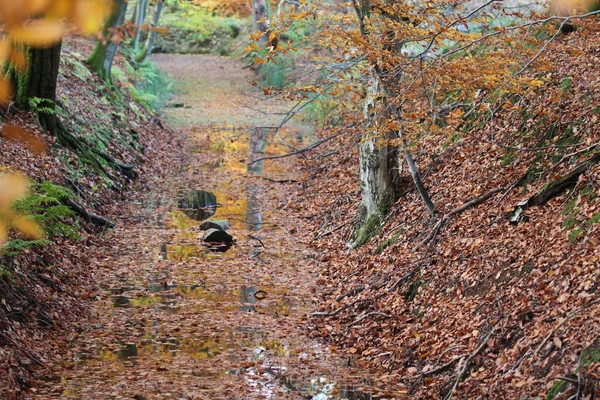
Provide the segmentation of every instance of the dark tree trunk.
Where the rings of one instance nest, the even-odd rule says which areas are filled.
[[[92,69],[104,80],[109,83],[112,83],[111,70],[113,61],[117,51],[118,45],[112,38],[113,33],[116,28],[124,23],[128,4],[126,0],[120,0],[116,2],[115,11],[107,21],[103,30],[103,37],[106,39],[98,41],[91,55],[87,60]]]
[[[25,48],[24,51],[26,55],[27,63],[26,71],[18,71],[13,68],[10,74],[12,80],[15,88],[14,97],[16,105],[20,108],[37,112],[39,121],[43,128],[53,134],[57,134],[58,122],[55,110],[56,93],[62,43],[59,43],[53,46],[45,48]]]

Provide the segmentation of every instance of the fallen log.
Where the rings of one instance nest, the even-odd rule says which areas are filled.
[[[507,219],[512,223],[517,224],[523,219],[522,212],[533,206],[539,206],[543,205],[552,199],[562,194],[566,191],[576,186],[580,176],[584,173],[593,165],[600,162],[600,152],[597,152],[591,157],[580,163],[573,169],[565,175],[545,185],[541,191],[530,197],[518,203]]]

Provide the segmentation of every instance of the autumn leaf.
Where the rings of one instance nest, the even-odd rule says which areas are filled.
[[[54,44],[60,41],[64,33],[64,25],[61,21],[43,20],[38,20],[9,30],[9,34],[12,40],[28,45],[36,47],[46,47]]]

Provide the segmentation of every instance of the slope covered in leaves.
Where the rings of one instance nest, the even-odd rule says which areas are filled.
[[[600,100],[600,81],[598,77],[600,26],[597,21],[581,23],[577,32],[562,36],[548,48],[534,77],[546,83],[505,98],[487,124],[483,125],[481,116],[467,122],[461,133],[451,137],[430,136],[415,154],[429,190],[440,214],[432,220],[408,178],[403,179],[403,194],[393,207],[384,225],[373,227],[379,234],[360,250],[347,249],[361,197],[357,182],[358,156],[349,139],[330,146],[339,153],[325,161],[304,163],[312,178],[297,195],[295,214],[318,222],[309,234],[322,255],[317,265],[322,269],[322,310],[313,316],[311,325],[317,334],[356,359],[373,373],[377,396],[399,398],[567,398],[577,392],[586,397],[600,388],[600,325],[598,224],[600,213],[598,199],[600,167],[595,163],[576,179],[575,184],[544,204],[514,213],[519,202],[541,192],[553,182],[598,153]],[[482,195],[490,194],[486,201],[461,210],[457,209]],[[438,224],[443,214],[450,217]]]
[[[21,398],[22,390],[33,384],[36,371],[44,371],[54,360],[49,349],[57,343],[69,341],[65,336],[69,326],[85,317],[89,311],[88,305],[96,290],[94,283],[95,267],[102,256],[103,229],[60,204],[67,197],[85,207],[87,211],[112,219],[121,213],[121,202],[131,184],[130,180],[105,158],[89,159],[90,153],[77,154],[69,150],[55,138],[41,131],[33,113],[20,113],[13,106],[2,110],[2,126],[15,125],[23,127],[35,137],[22,141],[11,141],[0,137],[0,171],[26,175],[33,182],[34,192],[21,203],[27,213],[35,215],[48,225],[48,241],[30,242],[13,233],[0,256],[0,398]],[[81,39],[70,39],[64,42],[58,91],[58,110],[61,120],[71,135],[123,165],[132,165],[139,178],[145,182],[174,162],[178,154],[177,145],[171,131],[159,127],[160,122],[146,110],[145,106],[130,95],[128,76],[123,76],[115,93],[86,68],[85,57],[91,52],[92,42]],[[30,148],[44,142],[46,151],[36,155]],[[124,59],[117,61],[123,70]],[[48,209],[57,214],[51,218]]]

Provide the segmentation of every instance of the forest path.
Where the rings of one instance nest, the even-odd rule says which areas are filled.
[[[171,103],[180,106],[165,109],[166,119],[171,127],[180,130],[188,145],[186,162],[167,180],[156,179],[146,187],[136,190],[112,236],[111,244],[101,265],[93,266],[102,289],[93,311],[94,319],[61,350],[64,363],[52,372],[55,378],[38,388],[33,399],[221,399],[294,398],[323,399],[351,398],[360,399],[371,397],[347,388],[355,372],[347,367],[348,362],[331,354],[327,348],[310,339],[302,329],[306,313],[314,308],[311,298],[318,274],[308,261],[315,256],[296,232],[304,230],[303,222],[292,220],[285,210],[295,184],[276,183],[262,178],[285,179],[297,178],[292,158],[267,163],[261,176],[248,174],[246,170],[250,129],[256,126],[270,126],[279,122],[281,115],[264,114],[246,107],[275,111],[285,111],[274,100],[264,101],[262,92],[248,82],[256,77],[238,61],[224,57],[181,55],[161,55],[154,58],[160,67],[175,79],[179,94]],[[213,218],[230,220],[232,227],[230,232],[238,242],[224,253],[210,251],[201,244],[198,216],[207,210],[180,210],[178,199],[196,189],[207,190],[215,194],[219,205]],[[282,140],[300,146],[298,132],[309,133],[307,126],[297,125],[281,131]],[[266,154],[279,154],[290,150],[284,145],[268,145]]]

